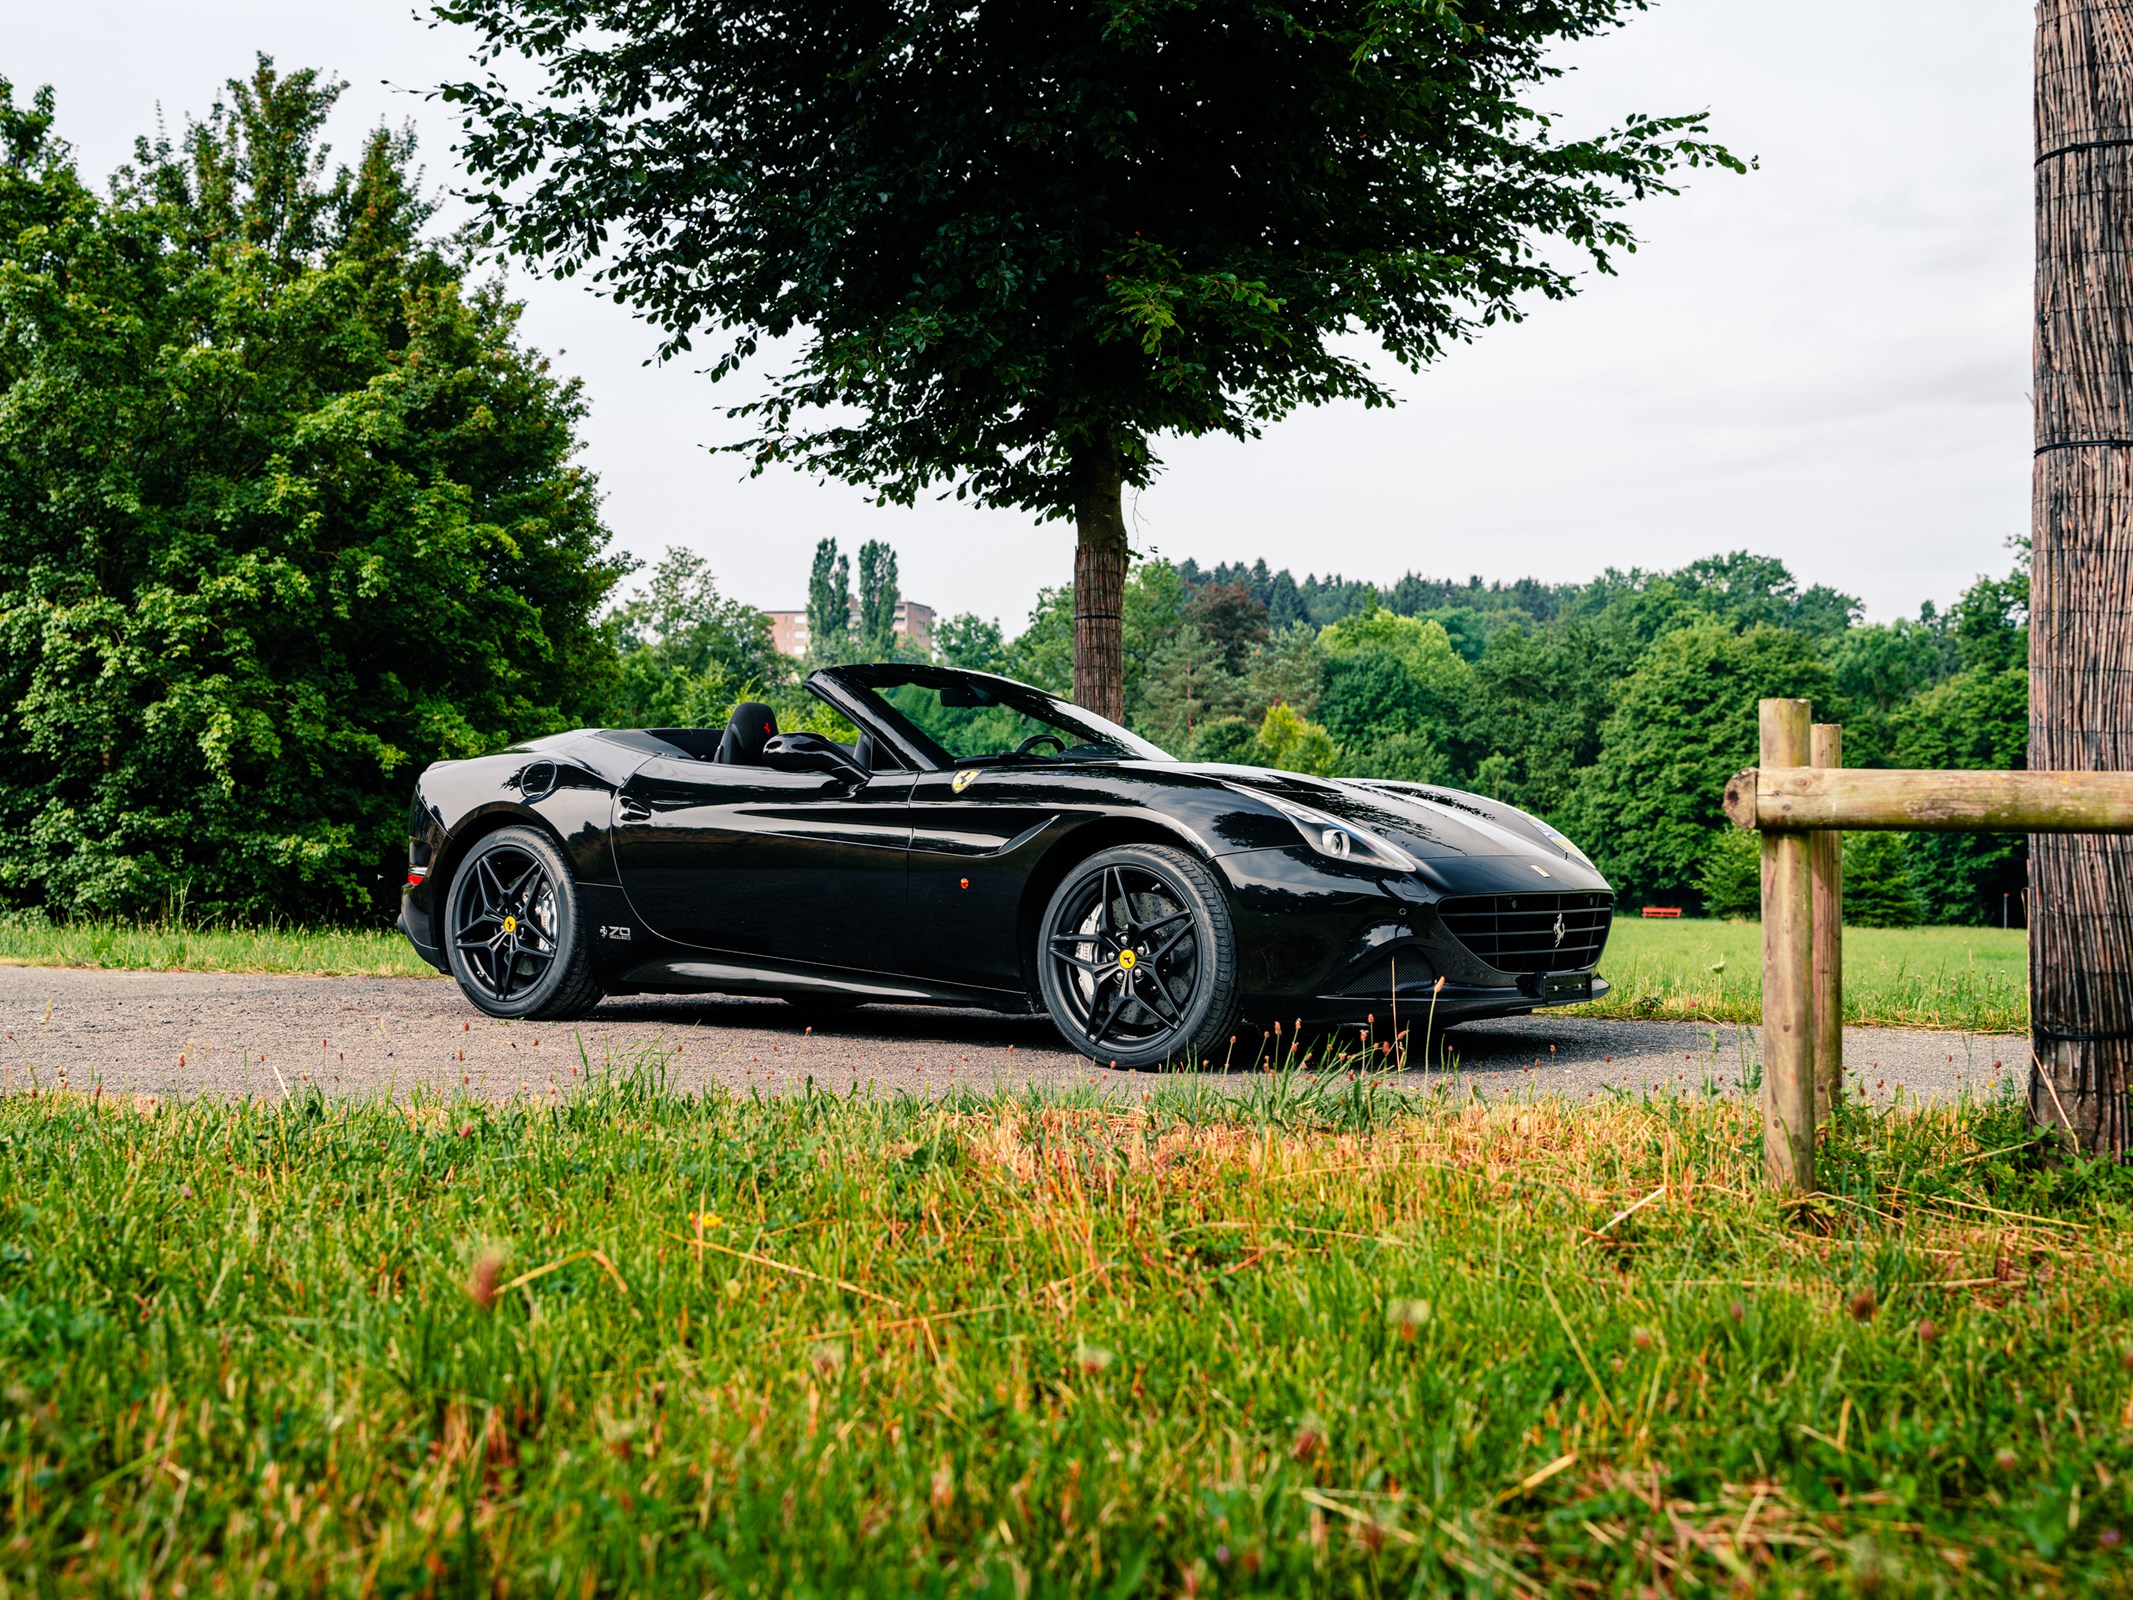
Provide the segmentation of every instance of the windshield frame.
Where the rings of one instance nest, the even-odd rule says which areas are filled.
[[[805,687],[930,771],[948,771],[960,768],[1008,765],[1031,770],[1088,767],[1137,760],[1171,763],[1176,759],[1139,735],[1037,687],[997,675],[924,663],[890,662],[823,668],[810,676]],[[1007,706],[1039,721],[1055,722],[1069,731],[1085,731],[1120,747],[1116,754],[1070,761],[1044,756],[1018,757],[1011,753],[964,757],[946,750],[886,700],[879,690],[910,684],[939,689],[953,682],[980,688]],[[1042,709],[1035,714],[1017,701]]]

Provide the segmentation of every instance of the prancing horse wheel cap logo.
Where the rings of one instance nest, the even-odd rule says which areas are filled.
[[[1120,952],[1118,959],[1118,964],[1122,970],[1131,970],[1137,963],[1136,952],[1129,948]]]
[[[964,769],[956,773],[952,781],[952,792],[959,794],[971,784],[979,775],[978,769]]]

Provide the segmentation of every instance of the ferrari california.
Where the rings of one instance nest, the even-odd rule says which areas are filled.
[[[1542,821],[1498,801],[1433,786],[1180,761],[1133,733],[1039,689],[991,675],[919,663],[828,667],[805,684],[856,736],[780,730],[768,706],[744,702],[724,728],[585,729],[427,768],[415,788],[401,926],[425,960],[454,977],[470,1004],[499,1019],[581,1015],[609,993],[688,992],[777,996],[814,1005],[929,1004],[1046,1014],[1075,1049],[1121,1067],[1224,1057],[1241,1026],[1355,1023],[1413,1029],[1594,999],[1614,902],[1610,887],[1579,847]]]

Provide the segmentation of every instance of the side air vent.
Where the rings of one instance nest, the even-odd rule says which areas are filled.
[[[1474,955],[1498,971],[1521,974],[1584,971],[1597,964],[1611,925],[1613,897],[1605,893],[1520,893],[1511,895],[1449,897],[1436,907],[1443,926]]]

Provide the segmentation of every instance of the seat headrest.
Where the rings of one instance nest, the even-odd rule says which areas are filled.
[[[715,759],[722,764],[761,764],[764,742],[778,731],[774,714],[768,706],[759,702],[741,702],[733,711]]]

